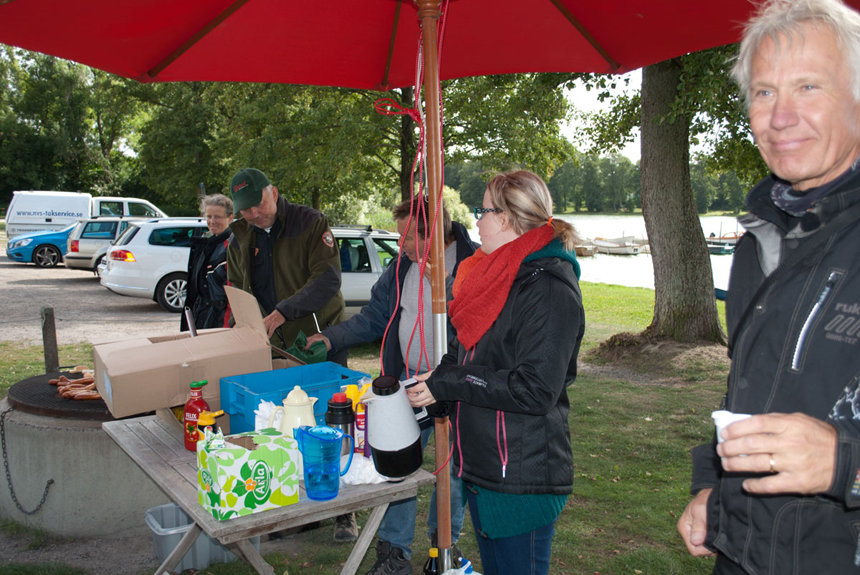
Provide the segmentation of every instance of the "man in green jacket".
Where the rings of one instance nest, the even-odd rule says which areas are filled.
[[[227,266],[229,284],[255,295],[264,313],[264,323],[272,344],[283,349],[292,347],[300,330],[308,336],[317,332],[314,314],[321,328],[340,323],[344,318],[344,300],[340,292],[341,274],[339,251],[325,216],[315,209],[287,202],[262,171],[245,167],[232,178],[231,187],[235,211],[242,217],[232,223],[233,238],[229,244]],[[328,358],[345,365],[346,356]]]
[[[300,330],[307,335],[317,333],[317,321],[321,329],[338,324],[344,320],[345,303],[341,293],[341,268],[339,251],[325,216],[315,209],[287,202],[262,171],[252,168],[241,169],[231,180],[231,189],[235,212],[242,216],[230,225],[233,235],[227,250],[227,268],[229,284],[255,295],[265,315],[264,324],[272,345],[285,349],[293,346]],[[358,531],[354,515],[348,514],[336,518],[334,537],[336,541],[351,541],[357,539]],[[347,349],[335,354],[329,354],[328,360],[346,366]]]

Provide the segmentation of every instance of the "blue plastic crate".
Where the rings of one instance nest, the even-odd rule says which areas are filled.
[[[345,368],[332,361],[307,365],[221,378],[220,383],[221,408],[230,418],[230,434],[254,430],[255,416],[254,412],[262,400],[270,401],[276,405],[281,405],[288,394],[298,384],[309,397],[317,397],[318,401],[314,405],[314,414],[318,424],[323,425],[328,400],[344,386],[357,383],[369,374]]]

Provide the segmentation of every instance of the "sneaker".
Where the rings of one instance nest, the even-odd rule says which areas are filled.
[[[358,528],[354,513],[348,513],[348,514],[337,516],[335,520],[334,537],[335,542],[350,542],[355,541],[358,537]]]
[[[377,560],[366,575],[410,575],[413,571],[410,561],[406,559],[402,549],[391,546],[389,542],[385,541],[378,541],[376,546]]]

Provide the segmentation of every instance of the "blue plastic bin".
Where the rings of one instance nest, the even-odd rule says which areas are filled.
[[[314,405],[314,414],[318,424],[323,425],[328,400],[344,386],[350,384],[356,384],[369,374],[345,368],[334,362],[324,362],[308,365],[235,376],[220,378],[220,390],[221,408],[230,418],[230,434],[254,430],[255,416],[254,412],[262,400],[270,401],[276,405],[281,405],[288,394],[297,385],[301,387],[309,397],[317,397],[318,401]]]

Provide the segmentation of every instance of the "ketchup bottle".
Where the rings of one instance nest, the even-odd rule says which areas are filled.
[[[199,437],[198,430],[198,419],[200,412],[210,410],[208,403],[202,397],[202,388],[209,382],[206,380],[190,383],[191,392],[191,396],[185,405],[183,414],[184,428],[184,442],[185,448],[191,451],[196,451]]]

